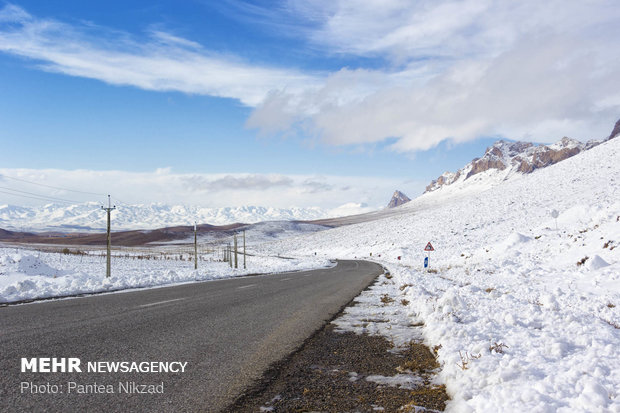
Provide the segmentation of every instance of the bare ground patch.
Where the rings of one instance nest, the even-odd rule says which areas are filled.
[[[430,350],[422,344],[412,343],[407,348],[395,350],[389,341],[379,336],[361,335],[350,332],[335,332],[331,323],[307,341],[301,349],[282,364],[261,387],[244,395],[228,408],[228,412],[258,412],[262,411],[285,412],[304,412],[317,411],[332,412],[419,411],[421,407],[429,410],[442,411],[448,398],[444,387],[432,383],[433,371],[439,367]],[[409,380],[394,380],[395,376]]]

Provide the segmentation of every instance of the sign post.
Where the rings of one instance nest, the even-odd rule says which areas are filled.
[[[430,252],[435,250],[434,249],[432,245],[429,241],[424,249],[424,251],[428,251],[428,255],[429,256],[425,257],[424,264],[424,268],[429,268],[430,266]]]
[[[559,215],[559,212],[555,209],[551,211],[551,215],[555,220],[556,227],[556,231],[558,230],[557,219]]]

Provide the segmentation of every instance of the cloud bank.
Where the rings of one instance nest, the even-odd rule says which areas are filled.
[[[175,173],[167,167],[151,172],[142,172],[42,169],[0,169],[0,190],[3,203],[28,206],[42,205],[67,200],[71,203],[94,202],[107,203],[107,194],[111,194],[113,201],[118,204],[143,204],[160,203],[170,205],[188,205],[206,207],[268,206],[280,208],[303,207],[319,207],[328,211],[346,205],[346,210],[355,213],[365,212],[385,206],[395,188],[419,187],[420,183],[388,178],[306,175],[258,174],[185,174]]]
[[[319,89],[298,93],[272,94],[256,108],[248,121],[248,126],[268,131],[285,130],[301,125],[325,143],[339,145],[379,142],[396,137],[391,149],[402,152],[428,149],[447,139],[460,142],[491,136],[542,142],[552,142],[565,135],[580,139],[601,138],[620,115],[620,9],[615,1],[526,1],[512,2],[476,0],[454,1],[355,1],[305,2],[291,0],[289,9],[315,22],[314,28],[303,32],[312,43],[334,54],[370,57],[385,61],[384,69],[345,68],[329,75]]]
[[[197,43],[163,31],[151,31],[145,39],[102,27],[71,24],[48,18],[39,18],[12,4],[0,10],[0,51],[36,61],[42,70],[96,79],[115,85],[128,85],[154,91],[174,91],[236,99],[254,109],[246,125],[265,134],[296,134],[335,146],[374,144],[390,140],[392,151],[411,152],[430,148],[447,139],[461,143],[481,137],[496,136],[542,142],[552,142],[565,135],[584,140],[603,137],[609,128],[620,116],[620,11],[616,0],[526,0],[515,2],[484,0],[341,0],[319,1],[287,0],[270,9],[242,3],[234,8],[244,22],[260,21],[263,27],[286,31],[304,46],[327,59],[340,56],[358,64],[328,73],[315,71],[310,67],[301,69],[255,64],[230,54],[224,55]]]

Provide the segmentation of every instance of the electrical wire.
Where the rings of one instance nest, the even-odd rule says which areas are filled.
[[[54,186],[43,184],[22,179],[9,176],[2,174],[0,174],[0,178],[6,178],[14,180],[44,187],[55,189],[68,191],[78,193],[93,195],[103,196],[107,196],[107,194],[90,192],[78,190],[67,188]]]
[[[0,190],[0,193],[2,193],[14,196],[23,198],[27,198],[39,200],[50,201],[59,202],[69,204],[74,204],[74,202],[63,200],[56,200],[44,197],[38,196],[34,196],[22,195],[4,191]]]
[[[19,194],[15,194],[9,193],[9,194],[17,196],[25,196],[20,194],[25,194],[30,195],[29,198],[35,197],[46,200],[48,200],[64,202],[72,204],[79,203],[83,203],[79,201],[69,200],[61,198],[49,196],[39,194],[25,191],[18,190],[6,187],[0,186],[0,189],[2,189],[19,193]],[[8,193],[6,192],[2,191],[4,192],[2,193]]]

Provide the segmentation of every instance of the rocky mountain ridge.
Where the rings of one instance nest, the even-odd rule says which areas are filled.
[[[449,185],[465,181],[473,176],[484,172],[491,171],[499,175],[505,180],[516,174],[528,174],[535,170],[549,166],[596,146],[605,141],[620,135],[620,119],[615,125],[610,136],[603,140],[592,140],[585,143],[566,137],[551,145],[535,145],[529,142],[511,142],[500,140],[487,149],[482,157],[474,159],[464,167],[455,172],[446,172],[430,183],[426,188],[425,193],[433,192]]]
[[[412,200],[406,195],[400,191],[396,190],[387,206],[387,208],[394,208],[410,201]]]

